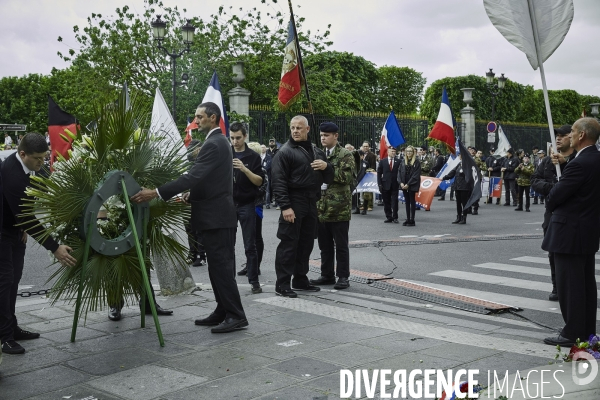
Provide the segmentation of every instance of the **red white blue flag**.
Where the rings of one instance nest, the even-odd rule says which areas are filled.
[[[380,159],[383,159],[387,157],[388,147],[396,147],[406,142],[406,141],[400,128],[393,111],[391,111],[382,130],[380,142]]]
[[[500,177],[492,177],[491,176],[488,190],[489,192],[489,197],[492,198],[501,198],[502,192],[502,178]]]
[[[287,109],[301,96],[302,82],[299,60],[299,50],[294,33],[294,28],[292,24],[292,20],[290,20],[288,27],[288,36],[285,48],[284,49],[284,56],[280,84],[279,83],[278,101],[282,109]]]
[[[226,107],[221,93],[221,89],[218,78],[216,72],[214,72],[209,85],[202,101],[202,103],[208,102],[212,102],[216,104],[219,108],[221,112],[221,117],[220,121],[219,126],[223,134],[227,137],[229,137],[229,124],[226,112]]]
[[[454,135],[456,124],[456,120],[453,116],[445,86],[443,89],[441,107],[435,124],[428,137],[431,138],[436,139],[446,144],[449,151],[454,155],[456,151],[455,146],[455,135]]]

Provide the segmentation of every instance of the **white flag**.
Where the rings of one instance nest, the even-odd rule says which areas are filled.
[[[505,157],[506,155],[507,150],[511,148],[511,146],[501,126],[498,127],[498,132],[499,140],[497,149],[494,154],[496,156]]]
[[[529,1],[534,11],[539,38],[542,63],[546,61],[560,45],[569,30],[574,14],[573,0],[483,0],[484,6],[490,20],[499,32],[513,45],[525,53],[533,69],[536,70],[539,66],[530,14]]]
[[[187,157],[187,152],[180,134],[160,90],[157,87],[153,106],[150,130],[151,133],[158,136],[167,138],[167,144],[170,138],[171,145],[178,149],[178,153],[183,157]]]

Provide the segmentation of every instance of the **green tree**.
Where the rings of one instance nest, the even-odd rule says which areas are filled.
[[[375,107],[373,111],[388,112],[390,106],[394,109],[397,114],[409,114],[416,113],[420,105],[426,80],[420,72],[408,67],[387,66],[378,67],[377,74],[377,95]]]

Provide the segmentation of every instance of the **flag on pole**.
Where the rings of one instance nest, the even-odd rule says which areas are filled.
[[[488,189],[489,197],[492,198],[501,198],[502,192],[502,178],[500,177],[491,177]]]
[[[585,107],[582,108],[581,118],[585,118],[586,116]]]
[[[465,180],[468,184],[468,182],[473,181],[473,189],[470,197],[464,207],[464,209],[467,209],[478,200],[481,198],[482,194],[481,179],[482,179],[481,172],[472,156],[471,155],[464,146],[462,142],[459,139],[459,145],[463,170],[465,175]]]
[[[51,148],[51,154],[50,163],[53,164],[59,154],[68,159],[69,157],[68,150],[72,149],[72,144],[73,138],[66,133],[67,128],[72,134],[77,134],[77,122],[74,116],[62,110],[48,94],[48,130]]]
[[[435,178],[433,177],[421,176],[421,180],[420,185],[419,192],[416,194],[415,199],[416,204],[426,210],[430,210],[431,204],[433,199],[435,195],[436,190],[441,182],[441,179]]]
[[[450,103],[447,94],[446,89],[444,86],[442,96],[442,100],[438,116],[433,128],[427,137],[436,139],[446,144],[449,151],[454,155],[456,151],[455,144],[455,137],[454,133],[457,125],[451,109]]]
[[[440,178],[447,174],[457,166],[460,161],[459,154],[460,156],[460,149],[458,143],[458,137],[455,143],[455,148],[457,149],[456,154],[450,156],[447,161],[442,168],[435,177]],[[455,178],[453,178],[445,181],[441,181],[439,185],[440,190],[444,191],[451,186]]]
[[[195,129],[199,129],[195,121],[190,122],[189,118],[188,116],[187,121],[188,124],[185,130],[186,134],[184,141],[185,148],[189,147],[189,145],[192,139],[191,131]]]
[[[282,109],[287,109],[300,97],[303,84],[300,71],[299,58],[299,53],[294,32],[293,22],[290,19],[288,26],[288,35],[285,48],[284,49],[284,56],[280,84],[279,83],[278,101]]]
[[[221,118],[219,126],[223,134],[227,137],[229,137],[229,124],[227,114],[226,107],[224,103],[218,78],[216,71],[213,74],[209,85],[202,101],[202,103],[208,102],[212,102],[216,104],[219,108],[221,112]]]
[[[499,138],[497,150],[494,152],[494,156],[502,157],[506,156],[506,154],[507,150],[511,148],[511,146],[501,126],[499,126],[498,129],[498,138]]]
[[[154,135],[166,137],[165,138],[169,141],[171,146],[177,148],[177,152],[181,157],[186,157],[187,153],[182,141],[181,136],[174,121],[171,113],[158,87],[156,90],[151,119],[150,130]]]
[[[406,142],[397,120],[393,111],[391,111],[386,121],[381,134],[380,145],[380,159],[383,159],[387,157],[387,151],[389,146],[396,147]]]

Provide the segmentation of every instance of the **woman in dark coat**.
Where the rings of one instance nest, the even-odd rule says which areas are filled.
[[[474,183],[472,179],[468,182],[466,181],[462,163],[461,161],[455,168],[441,179],[444,180],[455,178],[455,183],[454,181],[455,188],[457,212],[457,219],[451,223],[453,224],[466,224],[467,214],[470,209],[465,209],[465,206],[472,193]],[[459,156],[462,161],[462,156]]]
[[[416,207],[415,194],[419,191],[420,185],[421,166],[420,162],[416,157],[415,149],[411,146],[409,146],[405,149],[403,158],[398,171],[398,181],[404,196],[405,201],[406,213],[407,218],[403,224],[403,226],[415,226],[415,219],[414,221]]]

